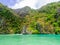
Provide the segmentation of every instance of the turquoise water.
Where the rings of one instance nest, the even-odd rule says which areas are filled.
[[[10,35],[0,35],[0,45],[60,45],[60,35],[22,35],[16,34],[12,34]]]

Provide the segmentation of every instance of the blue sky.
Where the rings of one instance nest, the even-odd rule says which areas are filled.
[[[0,4],[1,3],[8,6],[9,7],[13,9],[21,8],[27,6],[28,6],[35,9],[40,8],[42,6],[48,4],[46,3],[56,2],[60,0],[0,0]]]
[[[13,6],[16,2],[16,0],[0,0],[0,2],[8,6]]]

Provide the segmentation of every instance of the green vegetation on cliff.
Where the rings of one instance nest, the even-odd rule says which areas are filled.
[[[55,3],[51,3],[44,6],[39,9],[35,10],[30,8],[30,7],[27,6],[21,9],[17,9],[12,11],[12,10],[7,7],[2,5],[1,3],[0,5],[0,32],[1,34],[5,34],[8,33],[6,34],[17,33],[24,33],[22,32],[32,34],[42,33],[46,34],[44,33],[53,34],[60,34],[60,2],[53,2]]]
[[[5,34],[9,33],[7,34],[12,33],[19,33],[21,28],[20,29],[21,25],[20,23],[21,23],[20,17],[13,12],[8,8],[7,7],[2,5],[1,3],[0,5],[0,34],[4,34],[7,33]]]

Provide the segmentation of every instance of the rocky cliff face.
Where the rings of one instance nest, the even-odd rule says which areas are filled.
[[[30,10],[31,12],[31,8],[27,6],[25,7],[24,7],[20,9],[15,9],[14,12],[15,12],[23,18],[24,17],[27,15],[30,15],[28,14]]]

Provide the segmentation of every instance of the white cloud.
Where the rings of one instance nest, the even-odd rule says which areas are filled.
[[[39,0],[37,4],[37,8],[43,7],[42,6],[52,2],[56,2],[60,0],[44,0],[46,1],[42,0]]]
[[[21,0],[23,1],[17,0],[17,3],[13,6],[10,8],[14,9],[21,8],[27,6],[31,7],[32,8],[36,9],[48,3],[53,2],[60,1],[58,0]]]
[[[20,2],[19,0],[18,0],[19,2],[15,4],[12,8],[14,9],[21,8],[27,6],[28,6],[35,9],[35,6],[37,2],[37,0],[24,0]]]

